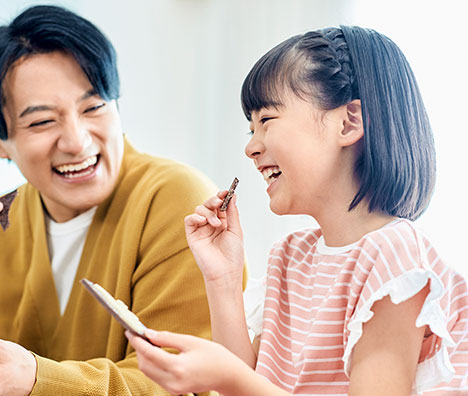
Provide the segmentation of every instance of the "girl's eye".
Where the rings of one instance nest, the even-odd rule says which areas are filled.
[[[53,120],[49,119],[50,120],[45,120],[31,123],[29,126],[29,127],[33,128],[31,127],[36,127],[45,125],[53,122]]]
[[[262,117],[260,120],[261,124],[265,124],[268,121],[273,119],[273,117]]]
[[[105,106],[105,103],[102,103],[98,104],[89,108],[87,108],[84,112],[84,113],[88,113],[93,112]]]

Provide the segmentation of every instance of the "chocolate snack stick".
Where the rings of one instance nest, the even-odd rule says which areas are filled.
[[[11,192],[1,197],[0,196],[0,201],[1,201],[3,205],[3,209],[0,213],[0,223],[3,230],[4,231],[7,229],[10,224],[9,221],[9,217],[8,217],[11,204],[17,195],[17,190],[15,190]]]
[[[226,211],[229,203],[239,182],[238,178],[236,177],[235,177],[229,189],[228,193],[224,199],[222,204],[220,208],[220,211]]]

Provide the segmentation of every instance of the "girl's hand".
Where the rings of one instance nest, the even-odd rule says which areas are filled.
[[[153,330],[147,330],[146,335],[154,345],[152,345],[140,337],[127,331],[125,334],[136,351],[139,367],[144,374],[166,389],[172,394],[183,394],[225,389],[237,377],[235,371],[247,368],[241,361],[220,344],[189,335],[178,334],[167,332],[157,332]],[[172,348],[181,352],[178,354],[169,353],[157,346]]]
[[[242,279],[244,260],[243,235],[239,220],[239,216],[236,204],[236,195],[233,196],[225,212],[219,210],[223,200],[227,193],[226,189],[197,207],[194,214],[185,217],[185,228],[188,244],[203,274],[206,281],[216,281],[222,278],[237,282]]]

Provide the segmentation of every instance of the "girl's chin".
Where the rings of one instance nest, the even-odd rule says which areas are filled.
[[[277,203],[271,200],[270,201],[270,209],[274,214],[279,215],[284,215],[291,214],[290,211],[287,210],[285,206]]]

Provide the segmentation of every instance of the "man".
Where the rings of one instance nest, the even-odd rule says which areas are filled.
[[[216,190],[209,180],[191,168],[171,161],[142,154],[136,151],[123,135],[117,104],[119,85],[115,52],[111,44],[97,28],[88,21],[65,9],[52,6],[34,6],[23,12],[8,25],[0,28],[0,156],[14,161],[29,183],[21,187],[9,213],[10,227],[0,235],[0,393],[19,395],[129,395],[168,394],[139,371],[135,354],[127,342],[122,328],[88,293],[78,282],[83,277],[101,285],[117,299],[122,300],[148,327],[210,337],[209,312],[201,274],[186,243],[182,219]]]

